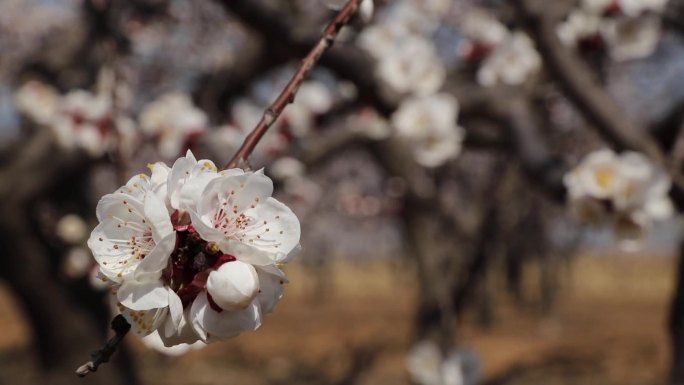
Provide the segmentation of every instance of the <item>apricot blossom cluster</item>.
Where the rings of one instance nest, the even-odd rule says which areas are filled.
[[[299,250],[300,225],[296,216],[288,207],[271,197],[273,186],[271,179],[261,172],[246,172],[240,169],[219,170],[210,160],[197,160],[189,150],[186,156],[178,159],[171,168],[162,163],[150,165],[151,175],[141,174],[132,178],[116,192],[104,196],[97,205],[98,225],[91,234],[88,244],[99,266],[101,278],[109,283],[120,312],[132,326],[131,330],[142,337],[157,331],[166,346],[202,341],[207,343],[232,337],[244,331],[257,329],[261,324],[263,316],[271,311],[281,298],[286,277],[280,268]]]

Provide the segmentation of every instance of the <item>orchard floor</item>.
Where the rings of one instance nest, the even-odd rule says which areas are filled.
[[[144,384],[187,385],[213,384],[260,385],[336,384],[399,385],[408,383],[404,367],[405,355],[410,343],[412,312],[415,302],[415,284],[410,275],[399,267],[377,264],[337,264],[329,281],[329,294],[318,298],[313,295],[311,273],[299,266],[291,266],[288,272],[292,282],[286,290],[286,296],[259,331],[176,358],[164,357],[143,348],[133,337],[129,337],[138,357],[137,361]],[[575,260],[570,269],[562,273],[562,289],[551,312],[544,314],[531,305],[525,310],[513,306],[504,298],[497,299],[493,325],[486,329],[477,326],[470,315],[459,332],[460,342],[475,349],[483,360],[485,379],[488,384],[523,385],[616,385],[665,384],[669,353],[665,331],[667,303],[672,289],[674,260],[664,257],[605,256],[585,256]],[[0,285],[0,384],[23,384],[32,368],[29,334],[5,288]]]

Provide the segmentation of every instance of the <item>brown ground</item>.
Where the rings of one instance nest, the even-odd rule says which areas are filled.
[[[134,341],[140,358],[139,365],[146,384],[190,385],[229,384],[251,385],[264,384],[320,384],[341,383],[351,365],[370,366],[359,382],[370,385],[398,385],[407,383],[404,367],[404,355],[409,345],[415,286],[408,273],[396,274],[397,268],[384,265],[360,265],[342,264],[333,269],[332,294],[318,302],[310,293],[310,275],[300,267],[292,266],[288,271],[292,282],[287,289],[285,298],[259,331],[176,358],[166,358],[146,351]],[[666,304],[672,288],[673,260],[661,257],[644,258],[613,256],[579,258],[562,281],[564,287],[552,312],[544,317],[537,311],[526,311],[507,305],[497,306],[494,326],[487,330],[477,327],[469,318],[459,333],[462,343],[473,347],[483,359],[486,378],[494,383],[541,385],[569,384],[596,385],[664,384],[669,355],[665,330]],[[6,291],[0,287],[0,383],[32,383],[26,373],[30,367],[29,334]]]

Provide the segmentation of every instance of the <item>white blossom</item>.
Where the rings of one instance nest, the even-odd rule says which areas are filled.
[[[474,8],[463,15],[460,21],[460,29],[469,39],[479,43],[495,46],[503,42],[509,34],[509,30],[499,21],[488,12],[478,8]]]
[[[660,16],[653,14],[636,17],[619,17],[607,19],[602,23],[600,31],[602,36],[608,47],[611,58],[617,61],[631,60],[645,57],[650,55],[656,50],[661,34],[661,21]]]
[[[524,83],[528,78],[539,70],[541,66],[541,58],[536,50],[532,41],[529,36],[522,32],[514,32],[508,36],[505,40],[496,46],[493,51],[483,62],[477,73],[477,79],[480,84],[487,87],[499,84],[512,85],[518,85]]]
[[[580,9],[576,9],[570,13],[567,20],[558,25],[556,29],[557,34],[563,43],[570,46],[575,46],[579,42],[599,35],[600,26],[602,22],[600,17],[595,14],[584,11]]]
[[[80,243],[87,238],[88,227],[84,220],[79,216],[75,214],[68,214],[64,216],[57,222],[55,232],[58,237],[67,244],[71,244],[74,245]]]
[[[263,316],[271,311],[282,296],[282,286],[287,280],[278,266],[288,261],[299,249],[300,226],[298,220],[289,208],[271,197],[273,182],[261,172],[254,173],[236,169],[218,171],[212,161],[197,160],[189,150],[185,157],[179,158],[170,169],[162,163],[151,164],[152,176],[140,174],[112,194],[104,196],[98,204],[97,212],[100,223],[93,231],[88,242],[104,280],[109,282],[119,310],[131,325],[134,332],[145,337],[155,332],[166,347],[194,343],[199,340],[208,343],[235,336],[244,331],[257,329],[261,324]],[[148,337],[154,343],[158,343],[157,336]]]
[[[392,121],[398,135],[409,141],[415,158],[418,163],[427,167],[435,167],[443,164],[447,161],[454,158],[460,153],[465,132],[463,128],[457,125],[458,103],[454,97],[448,94],[436,94],[422,98],[415,98],[404,100],[392,117]]]
[[[163,323],[168,315],[178,324],[182,313],[182,307],[179,297],[161,281],[162,272],[167,266],[169,258],[176,244],[176,237],[166,205],[159,195],[154,190],[155,182],[169,172],[165,167],[153,166],[152,179],[143,174],[135,176],[124,186],[115,193],[106,195],[99,201],[96,212],[100,223],[91,234],[88,244],[99,266],[100,273],[115,284],[113,291],[117,298],[119,308],[132,326],[132,330],[137,334],[144,335],[150,334]]]
[[[109,131],[111,127],[111,103],[109,99],[103,96],[98,96],[83,90],[75,90],[69,92],[62,98],[55,116],[51,123],[59,144],[66,149],[84,149],[90,156],[99,157],[107,150],[109,143]]]
[[[36,80],[32,80],[23,84],[17,91],[15,95],[15,103],[18,110],[38,123],[46,125],[50,123],[54,118],[58,108],[60,100],[60,96],[55,88]]]
[[[389,26],[378,24],[380,25],[372,25],[363,29],[357,39],[357,45],[365,50],[376,59],[381,59],[381,58],[391,54],[395,49],[394,47],[396,43],[405,33],[399,29],[387,27]]]
[[[210,242],[216,242],[223,252],[235,256],[238,260],[259,265],[265,265],[287,261],[293,251],[298,247],[300,234],[299,221],[288,207],[271,197],[273,187],[271,179],[260,173],[242,173],[229,171],[227,174],[213,180],[206,186],[197,204],[197,211],[191,213],[195,227],[202,238]]]
[[[443,84],[446,78],[446,71],[437,53],[435,46],[427,40],[417,35],[405,35],[394,42],[393,49],[386,55],[380,58],[375,71],[376,76],[390,91],[400,94],[413,94],[423,96],[436,92]]]
[[[673,215],[674,209],[668,195],[671,183],[668,175],[661,169],[657,167],[647,158],[640,153],[628,152],[618,155],[610,150],[600,150],[587,155],[578,166],[565,176],[564,182],[568,190],[568,197],[571,210],[576,217],[586,223],[596,224],[611,221],[617,234],[624,237],[634,238],[655,221],[667,219]]]
[[[648,12],[655,13],[662,13],[664,10],[666,5],[669,0],[618,0],[619,7],[621,12],[629,16],[636,17]]]
[[[467,384],[462,368],[460,358],[460,354],[456,351],[450,352],[446,357],[434,342],[428,340],[424,340],[417,343],[410,351],[407,358],[407,366],[410,376],[414,383],[421,385],[463,385]]]
[[[192,138],[206,132],[208,118],[204,112],[195,107],[187,94],[179,92],[163,94],[156,100],[145,107],[140,116],[140,123],[142,131],[148,135],[155,136],[158,140],[160,154],[166,158],[176,157],[182,152]]]
[[[390,5],[381,20],[382,25],[386,28],[390,28],[405,34],[414,34],[420,36],[428,36],[434,32],[439,26],[441,17],[445,11],[438,11],[444,4],[439,4],[441,0],[435,1],[425,1],[397,0]]]
[[[305,165],[300,161],[295,158],[291,157],[281,157],[274,162],[269,168],[270,174],[274,179],[282,181],[286,180],[290,178],[300,177],[304,175],[305,169]]]

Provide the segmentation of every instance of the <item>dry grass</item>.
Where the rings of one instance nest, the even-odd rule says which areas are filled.
[[[330,290],[322,299],[313,295],[313,273],[298,265],[290,266],[288,273],[292,282],[287,289],[285,298],[259,331],[191,353],[181,358],[169,359],[147,351],[132,340],[140,355],[143,379],[149,384],[318,384],[331,383],[345,376],[354,355],[369,366],[359,383],[373,385],[394,385],[407,383],[404,367],[404,355],[410,344],[412,313],[415,302],[415,283],[407,269],[380,263],[368,264],[338,263],[329,270],[334,273],[324,279]],[[542,317],[538,312],[524,312],[500,298],[494,327],[485,330],[474,325],[468,317],[459,333],[462,344],[473,346],[483,359],[486,378],[502,384],[662,384],[667,368],[668,352],[665,325],[667,302],[672,288],[673,260],[661,257],[594,256],[579,257],[565,278],[564,288],[553,311]],[[6,290],[0,291],[0,372],[11,374],[10,367],[25,365],[23,357],[28,356],[29,333]]]

